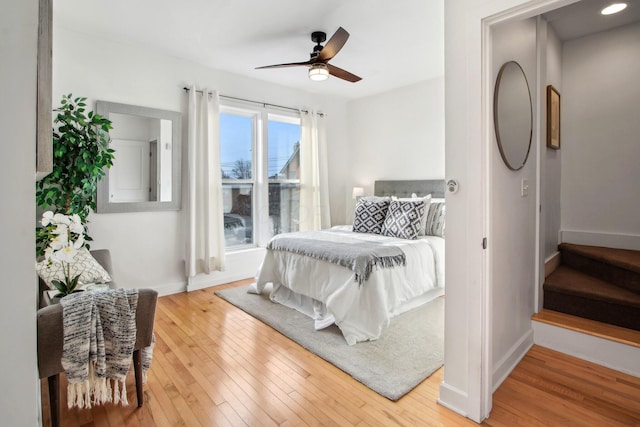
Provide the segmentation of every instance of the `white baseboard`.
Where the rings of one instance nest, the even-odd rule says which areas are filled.
[[[170,283],[161,285],[153,288],[158,292],[158,296],[164,296],[178,293],[186,291],[186,282],[177,282],[175,283]]]
[[[468,401],[468,394],[442,381],[440,384],[439,393],[439,398],[436,400],[439,404],[465,417],[467,417],[466,409]]]
[[[575,331],[540,322],[533,320],[532,324],[535,344],[545,347],[622,372],[635,376],[640,376],[640,348],[620,343]]]
[[[572,230],[560,230],[560,242],[596,246],[635,250],[640,250],[640,235],[608,233]]]
[[[502,383],[522,359],[526,354],[529,349],[534,345],[534,335],[533,330],[529,330],[514,344],[500,361],[494,364],[494,369],[492,377],[492,383],[493,385],[492,392],[495,392]]]
[[[197,280],[191,280],[187,286],[186,290],[190,292],[202,289],[216,286],[250,278],[253,276],[245,272],[217,272],[211,275],[202,277],[197,275]]]
[[[187,291],[192,291],[254,277],[257,273],[264,258],[266,251],[264,248],[251,248],[251,249],[230,253],[226,255],[226,269],[223,271],[216,271],[209,274],[201,274],[188,279]]]

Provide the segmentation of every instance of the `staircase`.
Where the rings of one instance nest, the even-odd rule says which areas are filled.
[[[561,265],[546,278],[544,285],[544,309],[551,310],[626,328],[640,331],[640,251],[618,249],[563,243],[559,245],[562,261]]]

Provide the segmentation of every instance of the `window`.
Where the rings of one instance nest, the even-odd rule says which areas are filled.
[[[300,191],[300,119],[294,120],[270,115],[268,122],[268,145],[267,150],[269,217],[273,227],[273,235],[286,232],[298,231]]]
[[[236,111],[237,112],[220,114],[220,150],[223,197],[225,243],[228,248],[253,244],[253,198],[255,182],[254,163],[253,157],[255,141],[257,117],[253,114]]]
[[[220,154],[222,171],[225,241],[228,251],[253,246],[264,246],[274,234],[298,230],[300,177],[300,116],[277,114],[264,109],[252,110],[227,106],[222,106],[220,117]]]

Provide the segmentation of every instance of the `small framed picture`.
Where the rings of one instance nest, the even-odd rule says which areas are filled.
[[[560,111],[561,107],[560,102],[560,93],[551,85],[547,85],[547,147],[554,149],[560,149]]]

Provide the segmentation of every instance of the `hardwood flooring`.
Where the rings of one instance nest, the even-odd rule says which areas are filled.
[[[135,407],[135,384],[130,373],[127,383],[129,406],[105,405],[83,410],[66,408],[66,395],[62,393],[61,426],[68,426],[347,426],[471,426],[476,424],[437,404],[438,387],[443,377],[442,368],[397,402],[392,402],[370,390],[338,369],[247,314],[215,296],[212,289],[159,297],[155,323],[156,345],[144,393],[144,407]],[[591,426],[640,425],[640,379],[603,368],[535,345],[495,394],[491,416],[483,424],[488,426],[585,425]],[[43,425],[50,426],[47,385],[42,381]],[[66,391],[66,382],[62,374],[61,385]],[[224,287],[239,285],[247,282],[237,282]]]

